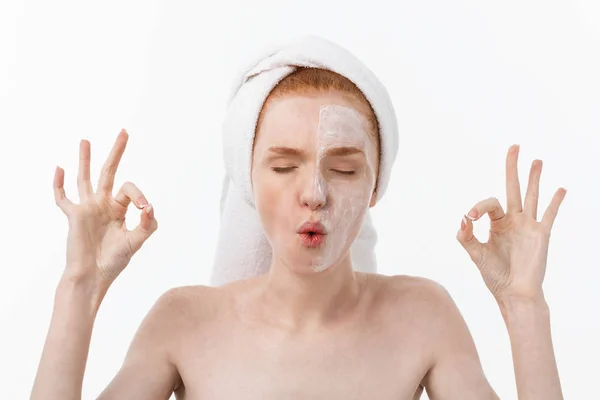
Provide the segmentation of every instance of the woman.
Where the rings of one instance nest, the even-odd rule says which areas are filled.
[[[425,387],[431,399],[491,399],[498,398],[484,376],[471,336],[457,308],[443,287],[426,279],[404,276],[386,276],[354,270],[350,249],[361,230],[369,208],[375,205],[381,194],[385,151],[380,115],[353,80],[330,70],[303,66],[283,75],[262,103],[253,132],[246,194],[256,211],[271,250],[269,270],[216,287],[198,286],[173,289],[161,296],[137,332],[121,370],[100,397],[166,399],[175,391],[178,398],[228,399],[418,399]],[[90,144],[81,141],[78,182],[81,204],[70,203],[63,190],[64,170],[57,168],[54,184],[57,204],[69,218],[67,265],[56,293],[54,313],[31,398],[79,398],[94,318],[108,288],[158,226],[152,207],[134,184],[126,183],[112,198],[114,175],[127,143],[127,132],[121,131],[104,167],[95,193],[89,179]],[[539,223],[536,218],[541,161],[532,165],[527,192],[523,203],[517,172],[518,146],[512,146],[507,155],[507,211],[493,197],[476,204],[461,223],[457,237],[480,270],[485,283],[499,303],[511,340],[519,398],[562,399],[550,334],[548,310],[542,289],[550,229],[566,191],[559,189]],[[473,236],[473,222],[487,213],[492,218],[490,240],[484,245]],[[132,201],[142,212],[140,225],[128,233],[124,228],[125,211]]]

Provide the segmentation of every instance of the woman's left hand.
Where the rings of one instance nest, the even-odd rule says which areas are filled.
[[[546,267],[547,255],[551,229],[566,192],[565,188],[559,188],[554,195],[551,202],[538,223],[537,216],[539,184],[542,167],[542,160],[535,160],[531,168],[524,203],[522,201],[517,167],[518,161],[519,145],[512,145],[508,151],[506,165],[507,210],[504,211],[497,198],[490,198],[477,203],[463,219],[457,238],[479,269],[486,285],[497,300],[512,299],[536,299],[543,295],[542,286]],[[491,219],[488,243],[481,243],[473,234],[473,222],[487,213]]]

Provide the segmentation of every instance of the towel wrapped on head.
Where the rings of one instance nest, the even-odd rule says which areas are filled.
[[[398,152],[398,130],[395,112],[387,90],[373,73],[350,52],[337,44],[316,36],[306,36],[281,43],[255,55],[242,70],[235,83],[229,98],[229,104],[223,127],[223,152],[226,175],[223,182],[221,201],[221,224],[211,278],[211,285],[222,285],[233,281],[257,276],[268,272],[272,260],[271,250],[254,205],[251,181],[252,152],[257,122],[265,100],[281,80],[299,68],[318,68],[333,71],[353,82],[362,92],[374,111],[379,127],[381,153],[377,189],[377,201],[384,193],[388,184],[392,167]],[[377,235],[368,211],[360,232],[350,249],[352,263],[355,270],[365,272],[376,272],[377,268],[374,249],[377,241]]]

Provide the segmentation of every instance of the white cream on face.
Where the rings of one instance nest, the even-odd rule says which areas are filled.
[[[320,108],[319,121],[317,132],[317,153],[313,196],[325,204],[319,215],[328,232],[320,254],[313,260],[312,267],[316,272],[324,271],[339,261],[344,249],[348,248],[351,234],[359,230],[370,202],[375,179],[375,161],[372,157],[374,146],[367,131],[365,119],[354,109],[337,105],[327,105]],[[328,161],[334,159],[327,154],[334,149],[344,147],[361,149],[366,163],[362,168],[350,168],[355,171],[353,175],[345,175],[337,171],[337,166],[348,166],[356,163],[344,162],[340,156],[338,161]],[[349,168],[339,168],[339,170],[348,170]]]

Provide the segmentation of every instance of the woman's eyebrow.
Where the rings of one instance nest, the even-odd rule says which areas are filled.
[[[301,150],[296,148],[285,147],[279,146],[275,146],[268,148],[268,152],[281,155],[285,155],[300,156],[304,154],[305,153]]]
[[[357,147],[349,146],[346,146],[342,147],[335,147],[327,150],[326,154],[333,157],[338,156],[345,156],[357,154],[364,154],[363,150]]]

